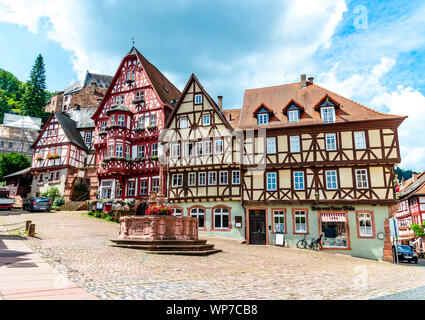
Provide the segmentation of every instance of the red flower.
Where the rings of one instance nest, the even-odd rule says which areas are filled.
[[[147,215],[164,215],[171,216],[173,213],[171,209],[167,206],[163,205],[159,206],[155,204],[156,205],[152,205],[147,209],[146,214]]]

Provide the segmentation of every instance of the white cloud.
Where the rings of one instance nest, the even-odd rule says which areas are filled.
[[[90,24],[91,18],[88,9],[89,5],[85,1],[75,0],[0,0],[0,22],[12,23],[27,27],[30,32],[35,33],[40,32],[40,29],[46,32],[48,38],[60,44],[62,48],[70,52],[74,70],[76,71],[81,81],[87,69],[93,72],[114,72],[119,62],[119,57],[112,57],[93,45],[93,38],[90,37]]]

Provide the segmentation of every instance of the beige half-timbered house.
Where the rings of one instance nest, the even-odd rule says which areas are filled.
[[[400,162],[400,155],[397,129],[405,117],[380,113],[314,84],[311,77],[307,82],[303,74],[300,82],[279,86],[246,90],[238,128],[245,133],[242,186],[245,211],[247,241],[251,243],[274,244],[277,233],[283,233],[287,244],[293,246],[304,236],[316,238],[323,233],[322,248],[379,260],[383,258],[384,236],[384,220],[389,217],[388,206],[396,202],[392,182],[394,178],[394,166]],[[248,138],[248,131],[253,134]]]
[[[226,115],[231,118],[230,112],[225,115],[221,107],[221,96],[217,105],[202,86],[196,76],[192,74],[173,112],[168,120],[160,138],[164,150],[162,161],[167,170],[167,198],[175,215],[180,215],[198,217],[200,233],[237,239],[245,239],[244,221],[245,212],[241,204],[242,197],[241,190],[240,148],[235,135]],[[233,119],[239,113],[234,110]]]

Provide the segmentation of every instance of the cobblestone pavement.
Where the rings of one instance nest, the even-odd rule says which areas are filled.
[[[266,246],[254,246],[242,245],[238,241],[213,238],[208,238],[208,243],[212,243],[224,252],[205,257],[154,255],[149,255],[137,250],[109,246],[109,239],[118,237],[119,224],[88,217],[84,212],[30,213],[13,209],[11,212],[0,212],[0,223],[5,224],[28,220],[36,224],[36,237],[24,241],[45,260],[70,279],[101,299],[368,299],[387,295],[414,288],[425,284],[425,268],[406,265],[396,265],[325,252]]]

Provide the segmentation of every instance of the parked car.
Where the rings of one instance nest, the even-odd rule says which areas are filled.
[[[418,256],[413,250],[410,246],[404,245],[399,245],[395,246],[397,247],[398,260],[401,261],[406,261],[410,263],[412,261],[416,263],[417,265],[418,261]]]
[[[23,209],[31,212],[36,211],[43,211],[50,212],[51,204],[51,200],[45,197],[31,197],[31,198],[25,201],[23,205]]]

